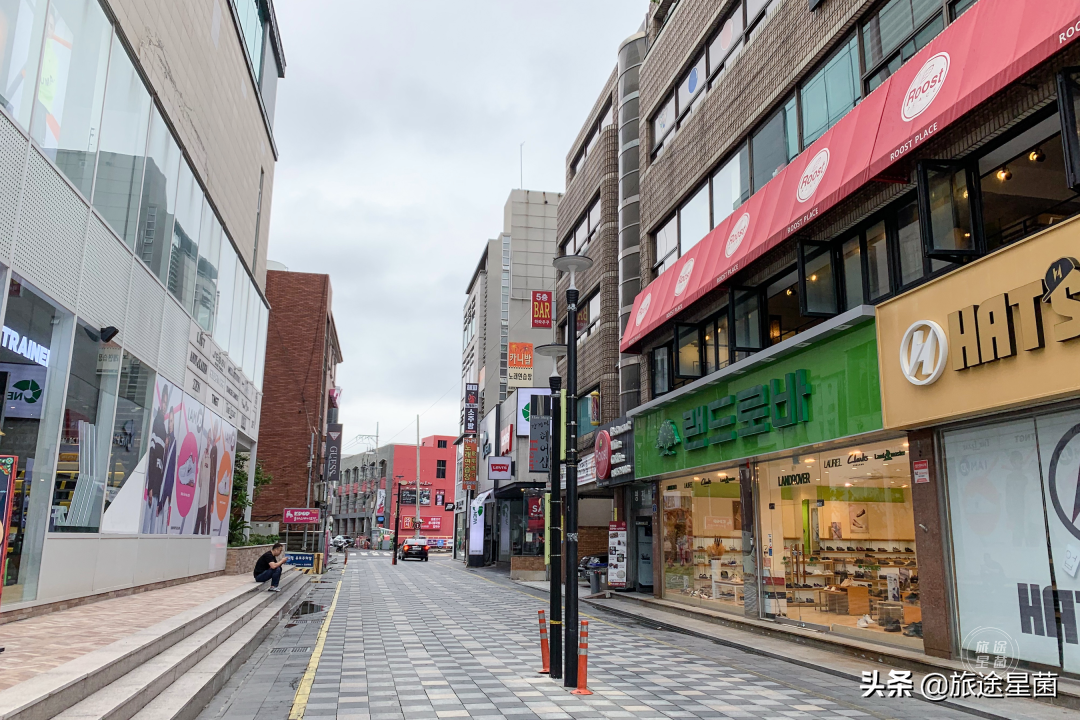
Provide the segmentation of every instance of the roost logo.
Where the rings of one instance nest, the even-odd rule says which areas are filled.
[[[738,250],[746,235],[751,219],[749,214],[745,213],[739,219],[733,227],[729,235],[725,248],[725,256],[729,258]]]
[[[635,326],[640,326],[648,310],[651,303],[651,293],[649,293],[642,302],[637,312],[635,322]]]
[[[901,117],[906,122],[910,122],[927,110],[939,93],[948,75],[951,58],[947,52],[941,52],[928,59],[913,80],[905,96],[901,109]]]
[[[823,148],[808,164],[801,178],[797,191],[797,198],[800,203],[805,203],[812,197],[817,190],[827,170],[830,158],[829,148]]]
[[[694,258],[690,258],[685,264],[680,272],[674,291],[675,298],[679,296],[685,291],[691,277],[694,266]]]

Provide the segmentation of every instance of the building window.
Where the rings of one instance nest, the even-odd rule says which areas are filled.
[[[709,186],[706,181],[679,210],[679,236],[680,256],[686,253],[708,234],[711,228],[710,215]]]
[[[799,152],[796,100],[793,95],[756,131],[751,140],[752,175],[753,189],[755,193],[776,176]]]
[[[613,111],[610,104],[604,108],[595,124],[590,127],[587,134],[581,150],[571,164],[571,172],[572,176],[576,176],[580,171],[586,158],[594,152],[599,140],[600,136],[604,129],[613,124]]]
[[[747,145],[743,144],[730,159],[728,159],[712,177],[712,225],[715,227],[730,215],[750,197],[749,156]]]
[[[667,268],[671,266],[678,257],[678,232],[677,217],[673,216],[655,235],[656,260],[654,267],[657,275],[662,274]]]
[[[705,94],[704,89],[707,85],[706,72],[706,59],[703,52],[697,59],[694,64],[684,75],[676,91],[676,112],[681,124],[698,107]]]
[[[671,346],[661,346],[652,350],[651,376],[652,384],[652,394],[655,397],[671,391]]]
[[[977,0],[951,0],[950,5],[950,21],[954,21],[961,15],[973,6]]]
[[[447,448],[447,441],[445,440],[438,440],[437,442],[437,446],[439,449],[443,449]],[[441,461],[444,462],[445,465],[445,461]]]
[[[654,118],[652,122],[653,152],[659,157],[661,149],[664,143],[672,133],[672,131],[675,126],[676,115],[675,108],[675,97],[672,95]]]
[[[743,34],[743,12],[741,3],[738,3],[723,22],[715,36],[710,42],[708,48],[708,68],[710,79],[714,78],[737,57],[742,46]]]
[[[247,53],[257,77],[259,76],[262,66],[262,56],[264,44],[265,24],[262,14],[259,0],[234,0],[244,44]]]
[[[864,60],[866,67],[865,79],[867,92],[872,91],[898,70],[900,66],[914,55],[945,28],[942,0],[890,0],[862,23],[862,39]]]
[[[677,378],[697,378],[702,376],[702,335],[701,328],[697,325],[677,325],[675,327],[675,339],[676,351],[675,374]]]
[[[861,97],[860,85],[859,56],[857,38],[854,34],[801,88],[803,146],[809,146],[852,109]]]
[[[600,319],[600,295],[598,290],[587,300],[579,304],[577,319],[577,341],[579,345],[584,342],[586,338],[598,332]]]
[[[587,253],[590,245],[593,241],[602,222],[601,217],[601,204],[599,196],[584,214],[576,226],[563,243],[560,253],[564,255],[570,254],[583,255]]]
[[[446,479],[447,460],[437,460],[436,475],[436,479]],[[441,443],[440,447],[445,447],[445,441],[438,441]]]

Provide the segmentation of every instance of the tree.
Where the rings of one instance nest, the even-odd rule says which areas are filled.
[[[244,519],[245,511],[254,505],[254,501],[258,496],[262,488],[272,482],[272,476],[265,472],[261,464],[256,461],[253,496],[249,498],[247,490],[248,480],[247,464],[250,458],[249,453],[236,453],[236,466],[233,477],[231,512],[229,527],[229,545],[245,545],[245,532],[251,527]]]

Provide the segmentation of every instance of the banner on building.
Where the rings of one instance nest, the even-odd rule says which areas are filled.
[[[524,387],[531,387],[533,383],[533,344],[522,342],[509,342],[507,369],[507,388]]]
[[[465,387],[464,418],[464,430],[463,434],[467,436],[474,436],[478,433],[479,417],[479,385],[476,383],[467,383]]]
[[[462,485],[463,490],[474,492],[477,490],[478,459],[478,451],[476,439],[467,439],[463,442]]]
[[[437,531],[441,530],[441,517],[435,516],[433,517],[421,517],[421,531]],[[412,530],[415,526],[415,517],[411,515],[402,515],[401,517],[403,530]]]
[[[385,489],[381,488],[377,490],[376,509],[376,516],[385,516]]]
[[[285,508],[283,512],[283,522],[286,524],[318,524],[320,521],[320,510],[317,508]]]
[[[485,501],[491,495],[491,491],[488,491],[475,498],[470,505],[469,546],[469,555],[483,555],[484,551],[484,527]]]
[[[326,464],[324,481],[331,484],[336,484],[340,476],[340,465],[342,438],[342,424],[327,424],[326,445]]]
[[[549,291],[532,291],[532,301],[531,328],[552,328],[552,293]]]
[[[534,417],[531,421],[529,440],[529,472],[536,473],[548,473],[550,469],[550,437],[551,417]]]

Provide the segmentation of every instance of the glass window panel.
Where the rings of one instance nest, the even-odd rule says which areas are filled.
[[[657,261],[664,261],[670,257],[673,258],[677,257],[678,242],[677,223],[676,217],[673,216],[656,234],[656,257]]]
[[[153,111],[150,125],[145,175],[143,181],[139,220],[136,239],[136,255],[164,282],[168,279],[168,273],[179,170],[181,159],[180,149],[156,107]]]
[[[251,285],[249,279],[248,306],[243,365],[243,371],[250,380],[254,378],[259,321],[258,314],[262,301],[255,287]]]
[[[887,236],[884,220],[877,223],[867,230],[866,237],[868,284],[870,300],[874,301],[890,293],[891,287],[887,246]]]
[[[207,203],[204,207],[203,216],[204,234],[200,242],[195,297],[193,315],[204,331],[213,331],[217,302],[218,266],[221,249],[222,228],[215,215]]]
[[[676,325],[677,363],[676,374],[681,377],[698,377],[702,375],[701,358],[701,334],[698,326],[694,325],[684,326]]]
[[[1028,149],[987,173],[981,179],[983,225],[988,249],[993,250],[1057,223],[1080,212],[1080,197],[1068,186],[1063,148],[1059,133]]]
[[[718,225],[738,208],[750,196],[748,150],[744,144],[737,153],[724,164],[712,178],[712,226]]]
[[[710,232],[709,205],[709,188],[706,182],[695,194],[679,211],[680,225],[679,224],[681,250],[680,255],[686,253]]]
[[[973,251],[975,247],[971,224],[971,214],[967,174],[964,169],[948,168],[928,168],[927,173],[930,214],[930,226],[933,248],[937,250],[948,250]]]
[[[706,84],[706,72],[705,57],[703,53],[697,60],[680,82],[677,93],[678,111],[681,114],[689,108]]]
[[[22,127],[29,127],[40,54],[46,23],[47,0],[4,0],[0,5],[0,80],[0,102]]]
[[[590,135],[586,144],[586,149],[585,154],[590,155],[594,150],[599,139],[599,134],[594,130]]]
[[[255,369],[253,381],[257,390],[261,390],[263,383],[268,322],[268,310],[261,300],[259,302],[259,322]]]
[[[802,88],[802,104],[804,145],[809,146],[854,107],[859,97],[859,65],[857,39],[854,35]]]
[[[660,111],[653,121],[653,143],[654,147],[660,144],[665,138],[671,130],[675,123],[675,100],[673,95]]]
[[[652,378],[653,394],[654,396],[669,392],[671,388],[670,383],[670,357],[671,349],[667,346],[653,349]]]
[[[623,116],[620,122],[620,148],[633,141],[639,139],[639,97],[634,97],[627,101],[623,106],[621,112]],[[636,155],[639,148],[635,146],[632,150]]]
[[[596,231],[601,223],[601,212],[600,214],[601,207],[600,202],[598,199],[589,210],[588,215],[588,221],[590,233],[592,233]]]
[[[755,20],[769,4],[772,0],[745,0],[747,26],[752,25]]]
[[[789,102],[772,116],[752,137],[753,177],[753,189],[755,193],[774,177],[788,164],[792,147],[789,132],[789,123],[794,117],[794,102]],[[791,131],[796,132],[793,125]],[[794,140],[797,144],[797,134]]]
[[[640,66],[635,66],[626,70],[620,79],[620,96],[624,97],[639,90],[639,78]]]
[[[842,257],[845,292],[845,309],[849,310],[864,303],[863,275],[860,237],[855,237],[843,243],[842,248]]]
[[[230,348],[230,335],[234,312],[234,297],[236,277],[237,259],[233,247],[226,234],[222,232],[221,240],[220,263],[217,287],[217,306],[214,321],[214,328],[212,334],[217,344],[223,351],[228,352]]]
[[[193,297],[198,256],[198,245],[201,217],[204,201],[202,193],[187,163],[182,161],[180,167],[176,206],[176,216],[172,236],[168,274],[164,281],[170,293],[179,300],[183,307],[191,309]]]
[[[954,0],[950,5],[950,12],[952,20],[956,20],[961,15],[969,9],[975,4],[976,0]]]
[[[805,299],[807,311],[811,313],[822,313],[831,314],[837,312],[837,304],[833,266],[833,258],[831,249],[824,246],[805,246],[804,253],[805,291],[806,295]]]
[[[746,349],[762,349],[762,344],[760,322],[760,300],[759,293],[755,290],[743,290],[735,289],[734,294],[734,319],[735,341],[736,347]]]
[[[946,432],[942,436],[952,530],[959,637],[972,644],[963,649],[976,652],[971,631],[979,627],[1002,627],[1005,618],[1014,623],[1018,620],[1017,583],[1032,583],[1041,588],[1052,585],[1035,424],[1031,418],[976,428]],[[1011,633],[1020,659],[1052,665],[1059,664],[1058,642],[1055,637],[1016,632]]]
[[[785,134],[787,145],[787,161],[789,162],[795,158],[800,152],[798,125],[798,119],[797,100],[793,94],[784,108]]]
[[[22,602],[35,599],[44,538],[49,524],[54,467],[64,405],[64,390],[68,372],[69,351],[74,324],[74,317],[57,307],[17,276],[13,276],[9,286],[3,336],[0,340],[0,380],[4,388],[4,408],[0,441],[0,457],[14,464],[15,487],[12,502],[8,555],[4,575],[3,603]]]
[[[901,46],[912,33],[935,13],[941,10],[941,0],[891,0],[863,24],[863,40],[865,57],[868,66],[872,67]]]
[[[112,29],[97,0],[52,0],[49,7],[39,85],[31,126],[31,135],[41,146],[44,152],[85,196],[90,197],[93,180],[96,150],[100,137],[100,125]]]
[[[106,475],[105,508],[101,528],[102,532],[125,530],[125,514],[130,514],[132,507],[136,508],[134,521],[138,522],[137,509],[142,498],[141,487],[130,487],[111,514],[109,509],[118,499],[128,479],[136,472],[139,462],[145,454],[149,440],[149,426],[156,375],[153,369],[125,351],[122,358],[115,419],[113,423],[111,455]]]
[[[248,301],[248,293],[251,287],[250,281],[242,263],[238,261],[236,264],[232,318],[229,347],[229,354],[234,363],[242,365],[243,361],[244,343],[246,328]]]
[[[900,209],[897,213],[898,247],[899,251],[901,276],[901,284],[905,286],[912,282],[921,278],[924,274],[923,251],[919,223],[917,202],[913,201]]]
[[[151,105],[150,96],[120,42],[114,35],[102,120],[101,137],[94,189],[93,205],[129,247],[134,248],[137,233],[139,206]]]
[[[723,65],[730,52],[740,44],[742,37],[743,21],[741,5],[737,4],[730,16],[724,22],[717,34],[710,44],[708,52],[709,60],[709,75],[713,74]]]
[[[121,347],[113,342],[103,343],[96,330],[80,321],[76,326],[63,420],[60,449],[55,475],[50,523],[50,530],[54,532],[98,532],[108,472],[117,387],[122,357]]]

